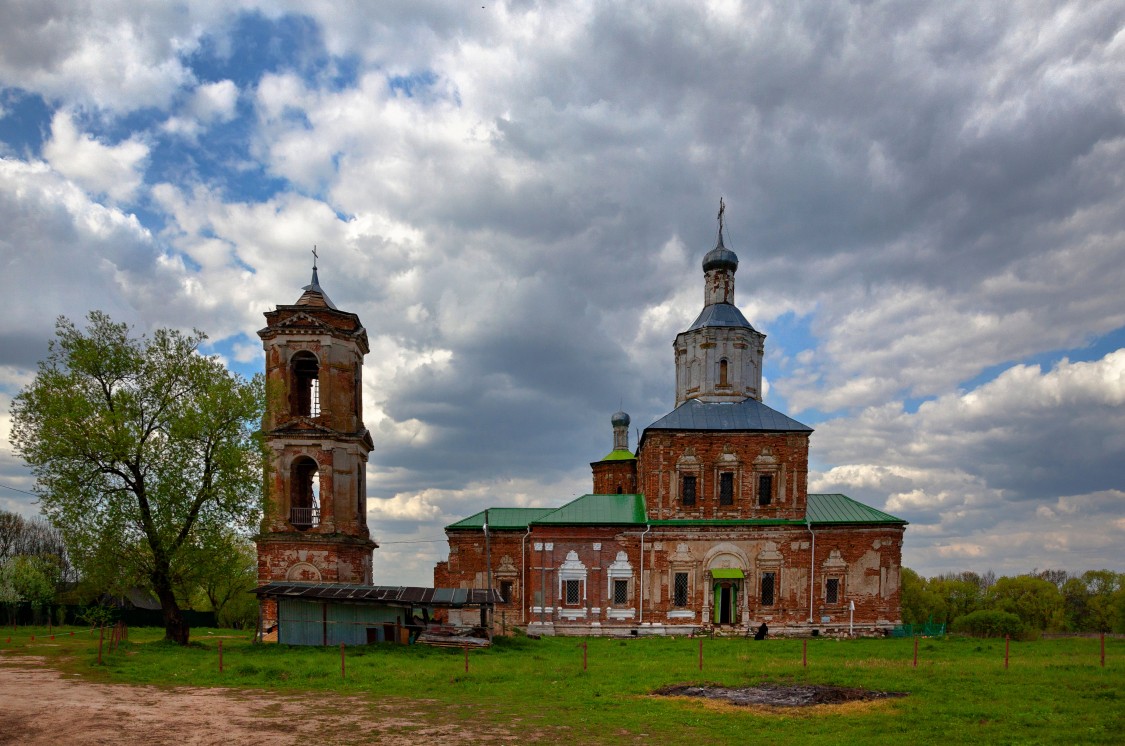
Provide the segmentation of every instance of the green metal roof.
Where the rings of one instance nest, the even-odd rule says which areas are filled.
[[[718,568],[710,570],[713,579],[739,579],[745,577],[743,571],[737,568]]]
[[[636,456],[630,451],[623,449],[615,449],[599,461],[613,461],[636,460]]]
[[[580,524],[643,525],[646,521],[644,497],[638,494],[587,494],[574,500],[555,511],[533,521],[536,525],[551,524],[564,524],[573,525]]]
[[[842,494],[808,494],[807,517],[812,524],[866,523],[899,524],[906,525],[907,521],[858,502]]]
[[[487,510],[490,529],[499,530],[526,530],[529,523],[555,510],[555,508],[491,508]],[[448,530],[463,529],[471,529],[482,530],[485,520],[485,510],[444,527]]]

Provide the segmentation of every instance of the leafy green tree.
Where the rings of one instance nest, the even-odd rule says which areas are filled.
[[[217,537],[216,545],[211,547],[205,560],[192,564],[196,571],[191,580],[193,598],[199,598],[201,602],[196,608],[207,607],[214,611],[219,625],[224,627],[245,628],[256,624],[258,616],[258,600],[250,593],[257,585],[258,572],[256,547],[247,538],[231,533]]]
[[[21,602],[30,604],[36,618],[44,606],[50,603],[54,595],[58,570],[57,565],[44,558],[19,555],[0,562],[0,602],[8,606],[10,611],[10,618],[14,619],[16,606]]]
[[[934,621],[943,621],[950,626],[958,618],[983,608],[984,602],[984,595],[979,578],[975,573],[961,573],[944,575],[933,578],[928,582],[928,588],[942,600],[946,613],[944,617]]]
[[[214,543],[213,537],[235,526],[249,530],[258,522],[262,455],[254,434],[262,414],[263,386],[259,377],[249,383],[226,369],[217,359],[198,353],[206,334],[159,329],[149,337],[131,337],[128,327],[97,311],[90,313],[85,332],[61,316],[46,360],[40,363],[36,378],[13,400],[11,442],[38,479],[35,489],[47,518],[62,531],[81,574],[126,582],[143,576],[161,603],[167,639],[186,644],[190,636],[174,591],[191,570],[186,561],[198,562],[201,550]]]
[[[1063,626],[1063,598],[1056,584],[1042,578],[1025,575],[1016,577],[1002,577],[990,588],[988,596],[990,606],[994,609],[1016,614],[1027,629],[1040,631]]]
[[[940,622],[946,619],[948,610],[944,599],[930,588],[930,582],[909,568],[903,567],[901,573],[900,596],[902,619],[905,624],[923,624],[931,620]]]

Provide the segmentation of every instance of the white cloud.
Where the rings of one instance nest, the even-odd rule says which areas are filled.
[[[149,147],[137,139],[130,139],[115,145],[106,145],[79,131],[68,113],[60,110],[52,118],[51,137],[44,145],[44,156],[58,172],[80,184],[84,188],[96,194],[104,194],[121,203],[130,199],[142,183],[144,166],[149,153]]]

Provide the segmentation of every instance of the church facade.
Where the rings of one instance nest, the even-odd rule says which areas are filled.
[[[622,411],[612,415],[613,449],[592,465],[592,492],[557,508],[492,508],[447,526],[449,557],[435,567],[435,586],[494,589],[502,599],[496,613],[507,622],[541,634],[669,634],[711,629],[742,634],[766,623],[773,633],[878,633],[900,622],[899,582],[905,521],[839,494],[809,494],[806,486],[811,428],[762,403],[762,368],[765,337],[747,321],[733,300],[738,257],[724,245],[721,218],[717,246],[703,258],[704,302],[700,315],[673,341],[676,397],[673,410],[644,428],[634,453],[628,443],[629,416]]]

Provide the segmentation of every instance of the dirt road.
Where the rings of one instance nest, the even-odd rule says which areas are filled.
[[[91,683],[46,667],[41,658],[0,654],[0,744],[93,746],[107,744],[199,746],[253,744],[257,746],[375,744],[411,746],[433,742],[482,743],[511,742],[518,739],[492,724],[474,723],[462,713],[434,711],[441,705],[410,700],[380,700],[336,695],[286,694],[265,691],[187,687],[167,688]]]

